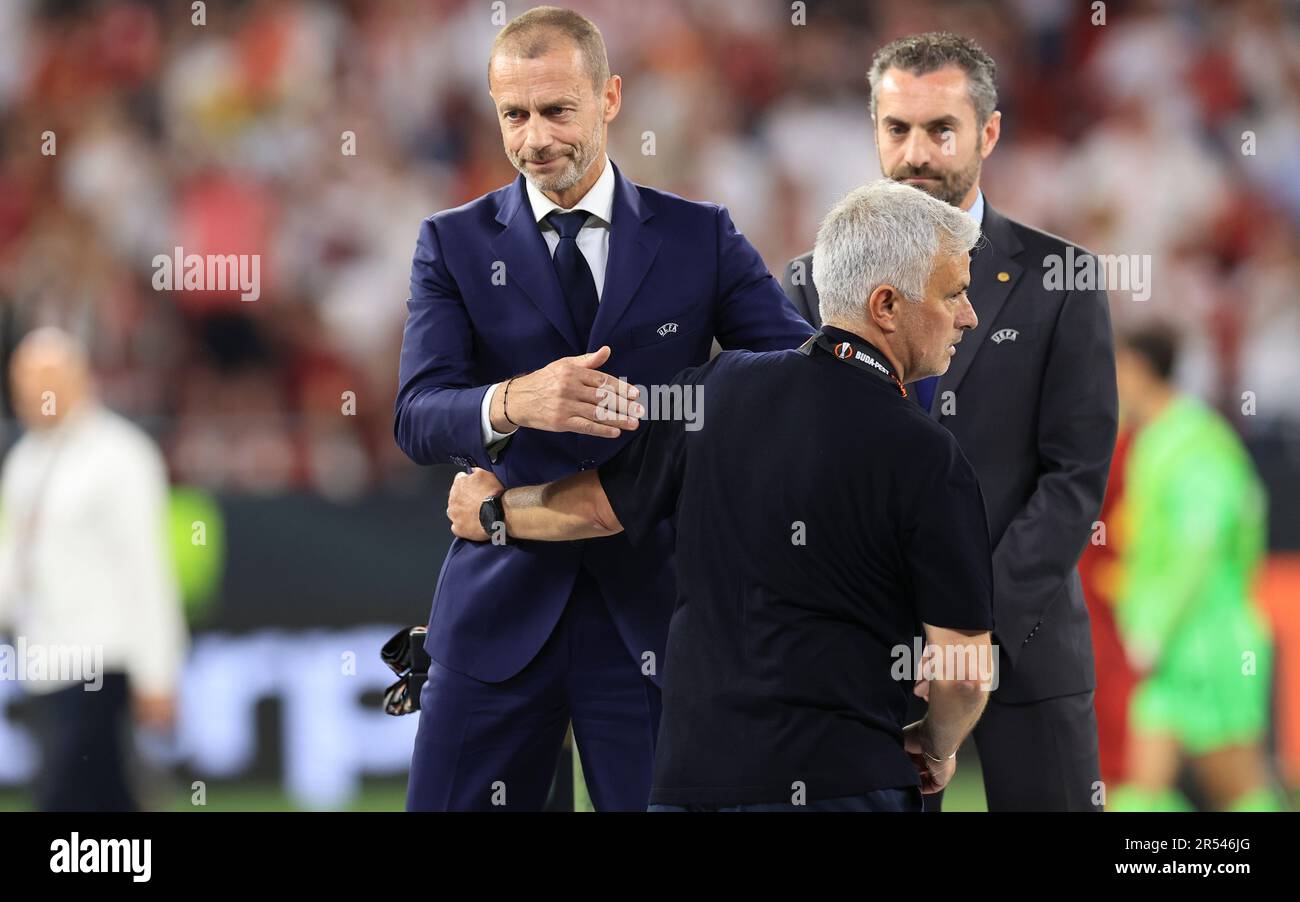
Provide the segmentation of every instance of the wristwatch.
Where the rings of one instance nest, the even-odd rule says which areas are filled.
[[[502,537],[505,538],[505,513],[502,499],[505,489],[487,497],[481,502],[479,514],[480,525],[491,540],[496,534],[496,524],[501,524]]]

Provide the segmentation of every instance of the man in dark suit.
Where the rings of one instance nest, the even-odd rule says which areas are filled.
[[[1100,510],[1117,427],[1114,351],[1106,292],[1068,280],[1058,289],[1046,274],[1089,255],[1066,241],[1005,218],[985,202],[978,182],[982,163],[997,145],[1001,114],[996,111],[995,63],[975,42],[947,33],[929,33],[896,40],[876,53],[870,72],[872,116],[882,172],[969,212],[982,226],[983,238],[972,253],[970,297],[980,324],[958,347],[947,374],[915,383],[912,396],[954,434],[979,476],[993,547],[995,635],[1000,651],[1000,683],[975,731],[989,810],[1099,810],[1105,801],[1100,779],[1093,695],[1095,676],[1088,618],[1076,565]],[[813,325],[820,326],[819,300],[811,275],[815,260],[808,253],[789,262],[783,284],[794,304]]]
[[[664,386],[682,369],[706,362],[715,336],[724,347],[764,350],[795,348],[812,333],[723,208],[634,185],[605,156],[607,127],[620,110],[621,81],[610,74],[604,44],[593,23],[568,10],[540,6],[512,20],[493,42],[488,81],[507,155],[521,174],[513,184],[423,221],[413,264],[411,294],[401,357],[395,428],[398,445],[418,464],[448,463],[490,469],[505,486],[543,483],[600,465],[626,444],[638,424],[634,386]],[[571,720],[593,804],[605,810],[644,810],[648,800],[660,701],[659,679],[675,588],[672,525],[665,519],[634,550],[623,536],[598,542],[477,544],[456,540],[447,554],[435,593],[426,647],[433,661],[423,695],[406,803],[411,810],[540,809],[545,801],[566,727]]]

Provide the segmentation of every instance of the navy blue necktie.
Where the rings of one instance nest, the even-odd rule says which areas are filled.
[[[576,210],[568,213],[553,211],[546,217],[561,236],[553,258],[562,291],[568,304],[583,348],[587,346],[598,307],[598,296],[593,276],[588,264],[577,244],[576,237],[589,216],[586,211]]]

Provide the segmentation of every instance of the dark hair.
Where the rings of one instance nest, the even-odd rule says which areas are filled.
[[[494,40],[489,58],[489,83],[492,62],[499,51],[507,46],[527,59],[535,59],[551,51],[557,36],[571,40],[580,50],[595,92],[599,97],[610,75],[610,71],[605,44],[598,28],[592,21],[576,11],[552,6],[539,6],[519,15],[505,25]]]
[[[1120,346],[1139,357],[1160,381],[1167,382],[1171,380],[1179,349],[1179,338],[1172,328],[1163,324],[1150,324],[1137,327],[1122,334],[1119,340]]]
[[[897,68],[915,75],[924,75],[950,65],[957,66],[965,72],[968,82],[968,93],[975,111],[977,127],[982,128],[997,107],[996,64],[992,57],[973,40],[948,32],[927,32],[897,39],[882,47],[874,56],[867,76],[871,89],[871,117],[876,120],[878,87],[885,70]]]

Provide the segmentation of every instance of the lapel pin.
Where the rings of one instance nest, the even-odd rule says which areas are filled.
[[[1010,279],[1010,273],[1003,271],[998,272],[996,277],[999,282],[1008,282]]]

